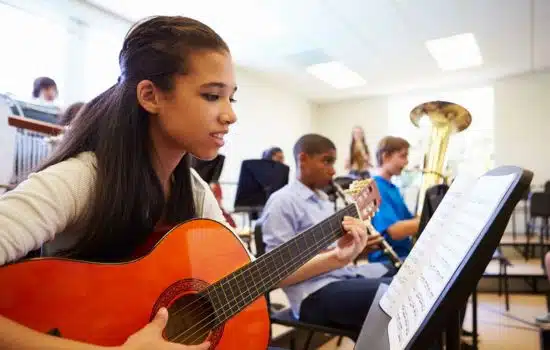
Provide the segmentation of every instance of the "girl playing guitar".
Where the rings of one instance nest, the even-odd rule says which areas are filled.
[[[125,38],[119,57],[121,72],[118,82],[86,105],[51,157],[36,173],[0,199],[0,265],[23,258],[30,251],[42,248],[43,254],[106,262],[123,261],[134,255],[136,250],[151,238],[151,233],[195,217],[210,218],[224,223],[224,218],[210,189],[189,166],[187,155],[192,154],[202,159],[213,159],[224,144],[224,136],[236,119],[232,106],[236,85],[232,60],[227,44],[210,28],[191,18],[162,16],[150,18],[134,26]],[[366,233],[359,220],[345,217],[342,224],[347,234],[340,239],[337,250],[317,255],[285,280],[281,285],[296,283],[351,262],[366,246]],[[0,348],[21,349],[98,349],[103,348],[36,332],[4,317],[0,317]],[[193,347],[164,341],[162,333],[168,318],[167,309],[161,309],[151,323],[129,337],[118,349],[208,349],[208,342]]]

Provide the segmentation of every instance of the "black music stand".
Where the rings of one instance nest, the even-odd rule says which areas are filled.
[[[251,221],[256,220],[268,199],[270,195],[287,184],[289,180],[289,167],[281,163],[270,160],[260,159],[252,159],[243,161],[241,168],[237,189],[234,205],[234,212],[248,212]]]
[[[447,184],[439,184],[428,188],[425,194],[422,211],[420,216],[419,229],[416,237],[419,237],[429,221],[431,217],[434,213],[437,207],[442,200],[447,191],[449,187]]]
[[[338,208],[338,195],[335,186],[332,184],[328,184],[323,190],[327,195],[330,201],[334,203],[334,208],[336,212]],[[349,176],[338,176],[333,179],[333,183],[339,185],[343,190],[347,190],[350,186],[355,180],[355,179]]]
[[[450,281],[443,290],[405,348],[410,349],[428,349],[440,338],[442,331],[446,332],[446,350],[458,350],[460,346],[460,333],[459,310],[464,304],[476,286],[499,244],[500,240],[515,207],[532,181],[533,173],[527,170],[512,166],[502,166],[488,172],[483,176],[501,176],[513,174],[515,178],[491,217],[453,275]],[[379,307],[379,301],[388,285],[381,285],[365,321],[356,346],[356,350],[366,350],[368,345],[368,350],[386,350],[390,348],[387,328],[391,318]]]
[[[225,156],[219,153],[218,156],[212,160],[203,160],[193,157],[191,159],[190,164],[192,168],[194,168],[204,181],[208,183],[217,183],[221,175],[225,159]]]

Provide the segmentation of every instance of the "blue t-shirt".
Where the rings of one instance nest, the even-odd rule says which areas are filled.
[[[372,220],[372,224],[377,231],[384,236],[387,241],[393,248],[397,255],[403,258],[407,256],[412,248],[412,242],[410,236],[400,240],[393,240],[388,234],[387,229],[396,222],[413,218],[413,216],[406,205],[402,196],[399,190],[394,184],[380,176],[373,176],[378,188],[382,200],[379,210]],[[383,254],[381,250],[370,253],[368,259],[373,262],[384,261],[390,260]]]

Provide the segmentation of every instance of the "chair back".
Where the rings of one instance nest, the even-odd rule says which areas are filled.
[[[254,230],[254,239],[256,251],[256,257],[259,257],[265,254],[265,243],[263,242],[263,238],[262,227],[260,223],[256,223]]]
[[[531,189],[529,186],[522,195],[521,200],[527,200],[525,201],[529,200],[529,198],[531,193]]]
[[[530,205],[530,213],[531,217],[550,217],[550,193],[542,192],[535,192],[531,194]]]
[[[420,217],[418,235],[420,235],[433,215],[446,194],[449,188],[448,184],[438,184],[431,187],[427,189],[425,193],[425,197],[423,202],[423,206]]]
[[[549,193],[550,193],[550,181],[546,181],[544,185],[544,192]]]

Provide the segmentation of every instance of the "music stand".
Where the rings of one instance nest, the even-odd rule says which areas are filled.
[[[423,206],[420,217],[419,226],[418,232],[416,236],[416,240],[420,236],[440,202],[441,202],[449,187],[448,185],[444,184],[439,184],[431,187],[426,190],[425,197],[423,202]]]
[[[533,172],[512,166],[502,166],[488,172],[483,176],[495,177],[509,175],[513,175],[514,179],[488,221],[452,276],[449,282],[438,296],[432,308],[428,312],[404,349],[427,349],[432,346],[444,330],[446,334],[447,350],[458,350],[460,345],[460,338],[459,309],[463,306],[481,278],[496,249],[516,205],[530,184],[533,176]],[[379,301],[388,285],[381,285],[364,323],[355,350],[389,350],[388,324],[391,319],[382,309],[379,305]]]
[[[270,160],[260,159],[250,159],[242,162],[234,205],[234,212],[248,212],[251,220],[256,220],[268,199],[271,194],[288,184],[289,178],[289,167],[284,164]]]
[[[221,175],[225,159],[225,156],[219,153],[218,156],[212,160],[203,160],[193,157],[191,159],[191,167],[194,168],[204,181],[208,183],[217,183]]]
[[[338,205],[338,197],[335,186],[331,183],[331,184],[327,185],[323,190],[327,195],[330,201],[334,203],[335,212],[337,211]],[[333,183],[339,185],[343,190],[347,190],[355,180],[349,176],[338,176],[333,179]]]

